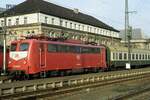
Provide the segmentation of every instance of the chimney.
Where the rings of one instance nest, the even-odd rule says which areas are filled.
[[[79,13],[79,9],[75,8],[73,9],[74,13],[78,14]]]

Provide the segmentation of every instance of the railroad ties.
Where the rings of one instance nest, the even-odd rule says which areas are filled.
[[[26,94],[26,96],[26,97],[31,96],[31,95],[31,92],[37,92],[37,94],[35,93],[32,96],[39,95],[38,92],[39,91],[41,91],[48,90],[52,92],[56,89],[57,90],[68,87],[73,87],[78,86],[78,87],[99,82],[108,82],[110,80],[116,80],[123,79],[140,76],[145,75],[149,75],[150,73],[150,68],[146,68],[142,69],[128,70],[120,71],[108,72],[96,73],[81,75],[69,76],[61,77],[49,78],[33,80],[21,81],[14,82],[10,83],[2,84],[0,86],[0,99],[2,98],[19,97],[18,93],[19,94],[22,94],[20,95]],[[30,93],[30,94],[28,94],[26,93]]]

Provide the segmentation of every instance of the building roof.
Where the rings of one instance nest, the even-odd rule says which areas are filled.
[[[98,27],[106,29],[113,31],[119,32],[119,31],[108,25],[93,17],[89,15],[81,13],[82,12],[77,13],[73,12],[75,11],[73,10],[59,6],[60,5],[53,4],[49,2],[47,2],[43,0],[26,0],[25,2],[21,3],[18,5],[10,9],[1,14],[0,13],[0,18],[4,16],[4,14],[5,12],[5,16],[11,16],[26,14],[34,13],[38,12],[50,15],[55,16],[66,19],[79,22],[82,23],[87,24]]]

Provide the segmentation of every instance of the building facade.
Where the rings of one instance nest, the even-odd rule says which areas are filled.
[[[145,38],[144,35],[144,31],[143,33],[142,29],[138,28],[136,28],[132,30],[132,37],[131,35],[133,41],[134,40],[140,40]],[[120,32],[119,37],[123,40],[121,41],[125,41],[125,30],[120,30]],[[126,39],[127,41],[127,36]]]
[[[150,49],[150,40],[145,38],[144,35],[144,31],[143,33],[142,29],[138,28],[134,29],[132,30],[132,34],[131,38],[132,36],[131,42],[131,46],[134,48],[148,49]],[[125,30],[120,30],[120,35],[119,35],[122,40],[121,39],[121,43],[125,44]],[[127,36],[126,38],[126,44],[127,42]]]
[[[4,18],[6,18],[7,34],[7,44],[9,45],[12,40],[20,39],[22,36],[31,35],[43,34],[52,37],[59,37],[61,36],[66,37],[70,39],[80,40],[84,41],[95,42],[99,44],[104,44],[109,45],[114,44],[118,45],[119,44],[121,39],[119,37],[119,31],[113,28],[93,17],[82,13],[78,11],[78,9],[71,10],[71,9],[66,8],[47,2],[43,0],[26,0],[26,1],[8,10],[1,14],[0,15],[0,27],[1,27],[5,26],[5,22]]]

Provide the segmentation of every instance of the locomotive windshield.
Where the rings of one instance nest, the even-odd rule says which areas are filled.
[[[16,51],[17,45],[18,44],[15,43],[11,44],[11,51]]]
[[[19,50],[22,51],[27,51],[29,47],[29,44],[27,43],[22,43],[21,45],[20,43],[20,47]]]

